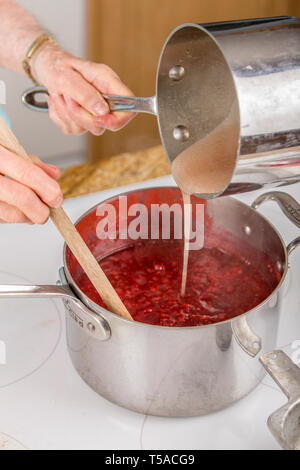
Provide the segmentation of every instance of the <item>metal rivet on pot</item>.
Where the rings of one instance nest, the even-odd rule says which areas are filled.
[[[89,331],[93,333],[96,329],[94,325],[92,323],[88,323],[87,326],[87,327],[89,330]]]
[[[183,78],[185,74],[185,70],[183,66],[177,65],[176,65],[169,70],[169,78],[174,81],[178,81],[182,79]]]
[[[190,136],[189,130],[184,126],[183,125],[179,125],[175,127],[173,131],[173,136],[175,140],[183,142],[188,140]]]

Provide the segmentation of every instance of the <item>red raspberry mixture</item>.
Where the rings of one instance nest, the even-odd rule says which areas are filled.
[[[281,276],[269,259],[265,260],[268,272],[267,278],[258,269],[239,257],[216,248],[204,248],[198,251],[190,251],[186,294],[184,298],[180,298],[180,291],[182,267],[182,244],[175,242],[156,242],[146,241],[110,255],[99,263],[131,314],[136,321],[157,325],[168,326],[192,326],[205,325],[226,320],[244,313],[253,308],[267,298],[279,283]],[[104,307],[104,304],[85,274],[83,272],[78,281],[78,285],[85,294],[96,303]]]

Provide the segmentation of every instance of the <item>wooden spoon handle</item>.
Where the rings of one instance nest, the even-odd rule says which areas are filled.
[[[56,209],[50,207],[50,215],[52,220],[63,237],[72,252],[108,308],[113,312],[127,319],[133,320],[123,303],[90,250],[73,224],[65,212],[62,208]],[[4,119],[0,118],[0,145],[17,154],[27,160],[34,163],[32,159],[21,145],[16,137],[3,120]]]

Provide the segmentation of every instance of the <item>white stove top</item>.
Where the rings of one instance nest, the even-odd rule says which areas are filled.
[[[180,449],[280,449],[269,431],[266,422],[269,415],[287,401],[284,395],[269,377],[250,395],[227,409],[204,417],[181,419],[146,417],[121,408],[106,401],[91,390],[76,373],[68,356],[64,328],[64,308],[59,300],[0,300],[0,449],[110,449]],[[58,280],[58,270],[62,264],[62,239],[52,224],[43,227],[1,226],[1,251],[0,284],[14,283],[53,284]],[[300,363],[300,302],[299,289],[300,271],[299,254],[296,250],[291,257],[291,267],[286,286],[278,343],[290,356],[295,353],[298,345],[298,358]],[[120,188],[66,201],[64,207],[74,221],[85,211],[102,200],[127,189]],[[287,220],[275,203],[269,202],[260,209],[279,230],[287,243],[300,234],[299,230]],[[170,176],[131,186],[130,189],[174,184]],[[300,200],[300,185],[282,189]],[[245,202],[251,203],[259,192],[238,197]]]

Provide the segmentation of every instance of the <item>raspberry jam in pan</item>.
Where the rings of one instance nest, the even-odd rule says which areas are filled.
[[[180,295],[182,268],[182,244],[149,241],[140,243],[112,254],[99,263],[134,319],[141,322],[164,326],[195,326],[211,324],[229,319],[250,310],[267,298],[277,285],[280,276],[269,261],[268,266],[270,275],[267,279],[256,269],[247,262],[234,255],[225,252],[217,248],[204,248],[198,251],[190,251],[186,292],[183,299]],[[84,273],[78,281],[81,289],[93,302],[105,307],[104,303]]]
[[[96,229],[99,217],[95,208],[77,224],[77,228],[91,249],[99,263],[135,321],[149,324],[172,327],[198,326],[221,322],[245,313],[263,302],[274,290],[280,282],[282,275],[274,261],[265,253],[243,239],[227,231],[205,211],[205,239],[204,248],[190,251],[185,295],[180,297],[183,261],[183,240],[150,240],[105,240],[97,238]],[[92,301],[105,308],[104,303],[68,248],[66,254],[67,267],[78,288]],[[164,188],[164,199],[160,202],[183,202],[174,188]],[[129,195],[130,204],[139,202],[140,192]],[[119,204],[118,197],[109,202],[118,210]],[[152,189],[148,190],[150,199],[143,199],[143,204],[150,205]],[[193,206],[201,202],[206,206],[205,201],[192,197]],[[169,201],[164,200],[169,196]]]

